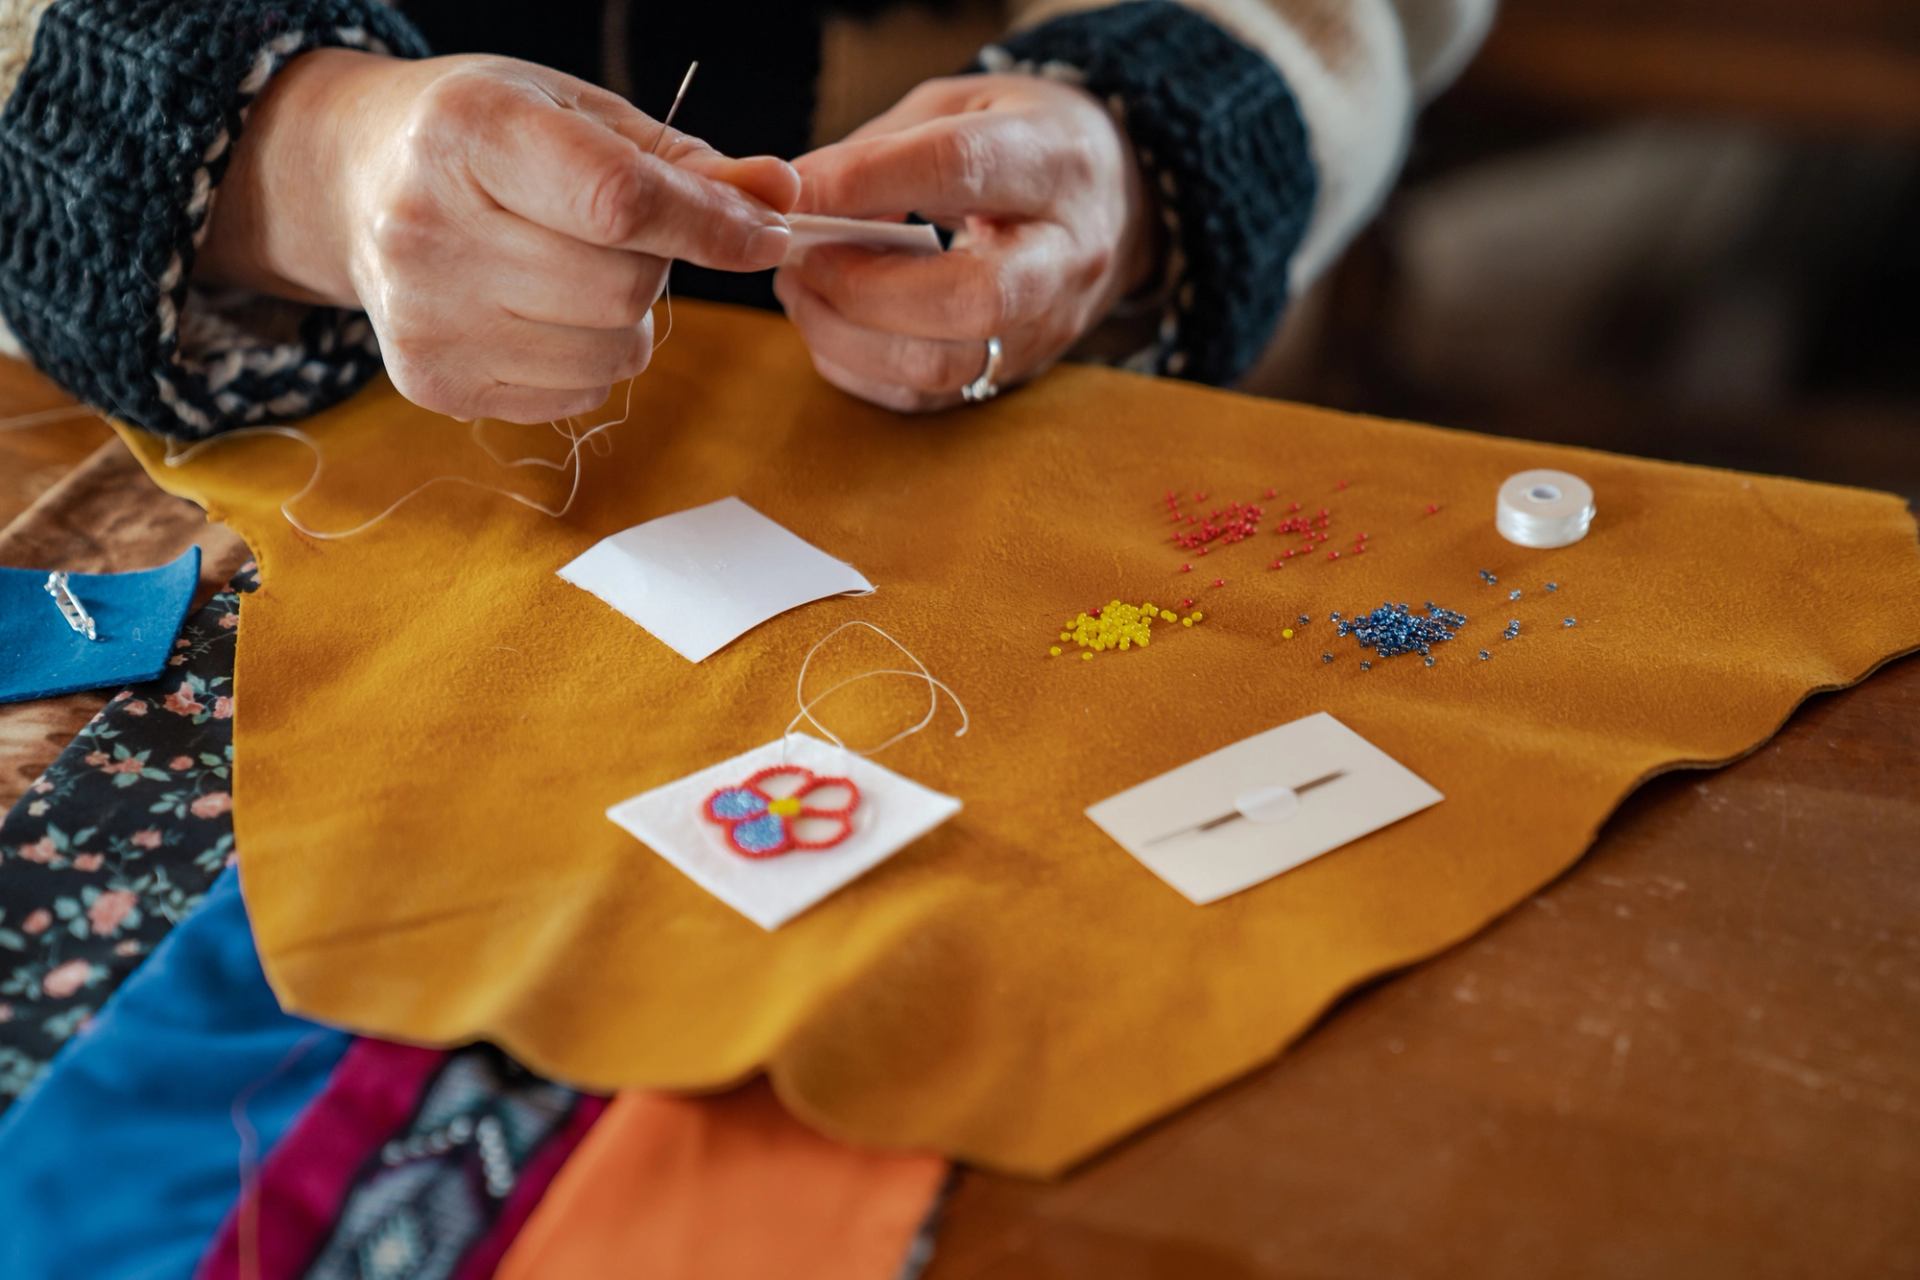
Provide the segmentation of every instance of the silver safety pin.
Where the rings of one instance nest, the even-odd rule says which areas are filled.
[[[92,641],[99,641],[95,621],[72,591],[67,573],[63,571],[52,571],[49,575],[44,588],[53,599],[70,629]]]
[[[1266,824],[1281,822],[1291,818],[1300,809],[1300,797],[1308,791],[1345,777],[1345,770],[1338,770],[1295,786],[1275,786],[1256,788],[1236,798],[1233,810],[1197,824],[1184,827],[1144,841],[1142,845],[1153,845],[1184,835],[1205,833],[1240,819]]]

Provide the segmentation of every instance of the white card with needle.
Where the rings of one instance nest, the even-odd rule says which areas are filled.
[[[1086,815],[1159,877],[1196,904],[1206,904],[1244,890],[1443,800],[1442,794],[1329,714],[1319,713],[1242,740],[1093,805]]]
[[[775,929],[875,867],[958,812],[961,803],[864,758],[805,734],[792,734],[612,806],[606,815],[714,896],[767,931]]]
[[[852,566],[825,553],[739,500],[732,497],[639,524],[603,539],[559,570],[558,576],[600,598],[691,661],[699,662],[764,621],[802,604],[834,595],[872,592],[871,583]]]

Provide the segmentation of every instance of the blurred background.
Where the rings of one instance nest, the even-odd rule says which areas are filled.
[[[1505,0],[1489,42],[1464,77],[1422,119],[1403,180],[1382,215],[1317,291],[1297,304],[1278,358],[1254,376],[1253,389],[1350,410],[1645,455],[1885,488],[1920,498],[1920,0]],[[18,508],[106,436],[104,426],[71,422],[7,436],[0,499]],[[18,412],[63,402],[49,386],[42,400],[8,406]]]
[[[1422,120],[1402,183],[1378,222],[1300,313],[1280,360],[1261,384],[1290,397],[1358,411],[1646,455],[1886,488],[1920,500],[1920,0],[1507,0],[1480,58]]]

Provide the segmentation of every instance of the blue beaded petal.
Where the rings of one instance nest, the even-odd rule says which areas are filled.
[[[768,813],[739,823],[732,828],[732,836],[740,848],[753,853],[767,852],[778,847],[784,842],[786,836],[784,820],[778,815]]]
[[[743,819],[766,812],[768,805],[766,799],[757,793],[743,788],[729,788],[714,794],[709,808],[714,817],[728,820]]]

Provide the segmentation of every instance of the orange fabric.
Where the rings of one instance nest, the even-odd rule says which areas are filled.
[[[539,1070],[590,1088],[718,1088],[765,1068],[796,1115],[840,1138],[941,1152],[1015,1171],[1049,1173],[1278,1053],[1348,987],[1456,943],[1573,863],[1620,799],[1656,771],[1735,758],[1765,739],[1809,692],[1849,684],[1920,641],[1920,550],[1906,505],[1891,496],[1368,420],[1078,367],[977,410],[909,420],[854,402],[823,384],[779,318],[683,304],[675,334],[641,381],[611,457],[590,457],[578,504],[560,521],[461,486],[438,485],[369,534],[330,544],[297,537],[277,508],[309,475],[308,451],[280,438],[239,439],[168,470],[156,442],[127,433],[160,483],[201,501],[250,541],[264,569],[238,649],[237,840],[266,973],[291,1011],[376,1035],[442,1044],[490,1038]],[[885,626],[966,699],[975,728],[958,740],[938,726],[887,751],[882,763],[966,802],[958,817],[775,934],[762,933],[604,819],[607,805],[773,738],[792,715],[795,668],[815,640],[851,617]],[[1087,804],[1249,734],[1325,709],[1442,790],[1444,803],[1277,879],[1205,908],[1190,906],[1083,817]],[[879,594],[804,606],[694,666],[553,571],[605,534],[731,493],[864,571]],[[491,468],[460,426],[417,410],[382,385],[312,423],[329,468],[299,514],[327,528],[354,524],[426,477],[458,466],[554,497],[550,473]],[[1167,486],[1330,507],[1336,547],[1369,532],[1368,553],[1265,568],[1280,537],[1220,548],[1182,575],[1159,502]],[[1592,482],[1601,515],[1586,541],[1547,553],[1505,544],[1491,518],[1501,479],[1543,465]],[[1431,670],[1403,657],[1364,674],[1325,618],[1388,600],[1437,601],[1473,618]],[[1208,616],[1135,652],[1049,660],[1062,619],[1116,596],[1176,605],[1189,593]],[[831,724],[871,742],[925,710],[925,686],[869,680],[821,708]],[[898,656],[856,639],[815,662],[816,687]],[[488,425],[496,450],[555,449],[551,432]],[[1497,638],[1511,616],[1528,629],[1512,644]]]
[[[717,1098],[683,1099],[648,1093],[622,1093],[598,1121],[543,1198],[496,1273],[500,1280],[627,1280],[631,1277],[701,1280],[895,1280],[920,1225],[932,1209],[948,1166],[940,1157],[861,1150],[820,1137],[789,1116],[763,1082]]]

